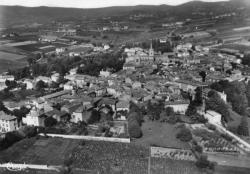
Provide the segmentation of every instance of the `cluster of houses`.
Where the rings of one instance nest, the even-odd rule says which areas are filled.
[[[76,123],[79,121],[87,121],[90,117],[93,110],[95,109],[106,114],[111,112],[113,119],[120,120],[126,120],[129,107],[131,101],[140,105],[146,105],[148,101],[165,101],[165,107],[172,107],[176,113],[185,114],[189,105],[190,101],[181,95],[183,92],[187,92],[194,97],[196,88],[199,87],[206,88],[212,83],[223,79],[231,81],[238,80],[245,80],[249,77],[247,73],[242,74],[240,68],[233,70],[229,63],[233,62],[239,64],[241,63],[236,58],[224,53],[213,54],[209,52],[209,48],[200,46],[194,46],[189,43],[177,45],[173,52],[161,54],[155,52],[152,46],[147,50],[138,47],[132,48],[125,48],[124,51],[127,55],[123,68],[120,72],[112,73],[109,69],[100,71],[100,77],[95,77],[87,75],[77,74],[77,68],[72,69],[63,77],[68,81],[59,85],[64,90],[26,101],[24,105],[29,106],[30,110],[26,117],[22,117],[22,124],[33,126],[44,126],[45,118],[52,117],[59,121],[68,121]],[[41,76],[31,79],[25,79],[21,82],[26,84],[26,88],[32,90],[38,81],[42,81],[47,84],[58,82],[60,75],[56,72],[49,77]],[[1,131],[12,131],[18,129],[19,123],[16,123],[17,119],[13,116],[0,112],[0,125],[5,126]],[[70,47],[66,50],[57,49],[59,54],[65,51],[75,56],[83,49],[90,48],[95,48],[90,44]],[[218,123],[221,118],[213,112],[205,113],[205,117],[214,122]],[[0,80],[3,90],[6,80],[13,81],[15,77],[7,75],[1,75]],[[203,69],[206,73],[205,79],[199,74]],[[208,60],[208,52],[212,58]],[[224,93],[221,98],[225,100]],[[103,49],[109,49],[108,45]],[[228,74],[227,70],[232,70]],[[54,107],[59,105],[61,108]]]

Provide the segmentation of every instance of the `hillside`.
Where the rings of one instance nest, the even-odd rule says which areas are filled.
[[[187,3],[177,6],[161,5],[157,6],[146,5],[130,6],[121,6],[101,8],[91,9],[70,8],[48,7],[35,7],[11,6],[0,6],[1,15],[2,17],[0,27],[5,27],[11,25],[24,24],[28,24],[34,22],[42,23],[46,23],[57,20],[70,21],[79,21],[87,19],[93,19],[102,17],[113,16],[125,16],[137,14],[150,14],[158,18],[171,17],[179,20],[189,18],[199,18],[199,14],[220,14],[234,11],[242,7],[246,7],[246,3],[250,4],[247,0],[232,0],[228,2],[207,2],[195,1]]]

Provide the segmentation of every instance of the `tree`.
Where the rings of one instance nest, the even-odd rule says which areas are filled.
[[[237,131],[239,135],[248,136],[249,136],[249,131],[247,117],[245,114],[244,116],[242,116],[240,125],[238,126],[238,130]]]
[[[191,120],[195,122],[196,123],[203,123],[204,124],[208,122],[208,121],[204,116],[197,113],[195,114],[194,114],[190,116]]]
[[[194,102],[192,100],[189,105],[185,114],[188,116],[191,116],[196,114],[197,113],[197,109]]]
[[[132,117],[135,118],[139,125],[141,126],[141,125],[143,121],[143,116],[141,110],[135,103],[131,102],[130,103],[130,107],[129,105],[130,110],[130,114],[128,115],[128,119],[131,119]]]
[[[17,82],[16,81],[12,81],[6,80],[5,83],[8,88],[8,89],[12,89],[17,87]]]
[[[176,114],[175,113],[173,107],[167,107],[165,111],[167,116],[171,116]]]
[[[213,170],[214,168],[214,163],[209,162],[206,155],[201,155],[199,159],[197,160],[196,165],[197,167],[202,168],[208,168]]]
[[[36,85],[36,89],[39,91],[43,90],[47,85],[46,84],[46,83],[41,80],[37,82]]]
[[[198,74],[202,77],[202,81],[205,82],[206,80],[206,72],[204,71],[202,71]]]
[[[30,109],[29,109],[24,106],[23,106],[19,109],[15,109],[12,111],[12,115],[16,116],[19,123],[22,119],[22,118],[26,116],[30,111]]]
[[[26,126],[22,128],[23,131],[26,137],[30,138],[36,136],[38,132],[37,133],[37,128],[36,127],[32,127]]]
[[[97,110],[93,110],[91,113],[91,115],[89,119],[87,121],[88,124],[93,124],[100,121],[100,114]]]
[[[248,106],[250,106],[250,82],[249,80],[246,88],[246,96],[248,100]]]
[[[140,138],[142,136],[142,132],[139,124],[136,119],[130,119],[128,122],[128,129],[130,137],[135,138]],[[131,117],[129,118],[134,118],[132,117]]]
[[[225,91],[225,92],[227,95],[227,99],[230,103],[231,102],[233,110],[239,114],[242,115],[244,115],[246,111],[247,105],[248,107],[248,102],[246,94],[247,94],[247,88],[244,82],[235,81],[231,82],[230,82],[223,80],[224,81],[220,81],[211,85],[211,88],[216,90],[217,91],[221,92]]]
[[[184,127],[185,128],[181,128],[181,130],[177,133],[176,138],[177,138],[184,142],[188,142],[188,141],[192,140],[192,135],[189,129],[188,129]]]
[[[195,98],[193,102],[194,102],[195,106],[201,106],[203,102],[202,95],[202,88],[201,87],[197,87],[195,90],[196,94],[195,92]]]
[[[230,120],[230,116],[229,107],[227,105],[221,98],[217,92],[213,90],[211,90],[208,94],[208,99],[206,101],[206,110],[213,110],[221,114],[225,121],[229,121]]]
[[[42,54],[38,53],[37,53],[35,57],[36,60],[40,60],[38,59],[42,58]]]
[[[28,57],[30,58],[27,58],[27,61],[29,65],[30,66],[36,63],[36,59],[32,57]]]
[[[50,85],[50,88],[59,88],[59,83],[53,81]]]
[[[159,120],[160,118],[161,112],[164,111],[164,104],[161,100],[159,103],[151,103],[151,101],[149,101],[148,103],[148,107],[147,105],[149,119],[153,121],[155,120]]]
[[[57,124],[57,120],[52,117],[49,117],[44,120],[45,127],[51,127]]]
[[[248,54],[245,54],[242,60],[242,64],[245,65],[246,65],[250,66],[250,54],[246,55]]]

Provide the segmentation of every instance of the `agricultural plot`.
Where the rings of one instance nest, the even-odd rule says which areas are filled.
[[[151,157],[160,158],[168,158],[174,160],[179,160],[192,161],[196,161],[196,159],[191,150],[176,149],[170,148],[153,147],[151,147]]]
[[[53,165],[63,165],[65,158],[73,149],[73,148],[77,146],[79,141],[77,140],[72,140],[56,138],[41,138],[37,140],[36,138],[27,138],[15,144],[11,147],[5,150],[0,152],[0,162],[8,162],[10,161],[14,163],[38,164],[44,165],[48,164]]]
[[[239,153],[239,149],[231,142],[222,137],[217,133],[212,131],[210,131],[203,129],[194,129],[196,130],[192,130],[193,137],[194,137],[200,146],[202,146],[204,151],[207,152],[224,152]]]
[[[238,50],[242,53],[246,52],[244,51],[249,51],[250,47],[250,45],[243,44],[239,43],[234,43],[236,44],[231,44],[223,45],[218,48],[222,48],[220,49],[224,48]]]
[[[73,162],[71,168],[79,168],[92,171],[96,171],[103,174],[112,174],[116,172],[132,174],[143,174],[147,173],[148,165],[149,150],[146,148],[129,144],[118,143],[102,142],[87,141],[80,147],[78,146],[73,152],[70,157],[70,160]]]
[[[135,144],[150,146],[150,145],[160,147],[172,147],[184,149],[190,149],[188,143],[183,142],[177,139],[176,137],[177,131],[178,133],[178,128],[174,127],[176,126],[171,124],[166,123],[156,122],[147,121],[143,123],[141,129],[142,127],[143,137],[134,141]]]
[[[17,60],[21,59],[25,57],[25,55],[21,55],[17,54],[9,53],[1,51],[0,52],[0,60]]]
[[[12,69],[19,68],[26,66],[27,64],[25,60],[26,55],[21,55],[12,53],[8,53],[6,52],[0,51],[0,73],[7,71],[8,69]]]
[[[174,160],[163,158],[153,158],[155,157],[151,158],[151,162],[150,166],[151,174],[204,174],[207,172],[204,172],[196,167],[194,162],[182,161]]]
[[[29,52],[42,51],[42,48],[51,47],[67,47],[68,45],[61,43],[56,42],[54,43],[38,43],[23,45],[16,46],[16,48]]]

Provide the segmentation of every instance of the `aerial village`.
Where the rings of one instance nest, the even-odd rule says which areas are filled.
[[[1,98],[0,115],[0,147],[5,150],[23,139],[34,137],[47,139],[60,138],[93,141],[128,143],[139,149],[133,153],[141,153],[154,158],[168,158],[172,160],[176,160],[196,162],[198,168],[213,170],[216,165],[240,167],[248,167],[250,160],[249,156],[250,152],[249,124],[250,84],[250,70],[245,59],[249,52],[243,52],[236,49],[222,48],[218,47],[227,44],[249,42],[246,38],[238,38],[222,39],[216,43],[212,42],[193,43],[187,39],[190,35],[200,37],[205,32],[196,32],[182,37],[177,43],[171,35],[150,40],[143,46],[139,44],[125,44],[118,47],[107,43],[97,45],[86,43],[73,42],[63,46],[59,42],[69,42],[58,37],[49,35],[42,35],[38,42],[57,45],[56,47],[46,46],[42,48],[43,52],[35,52],[35,58],[29,59],[29,66],[19,71],[10,70],[1,74],[0,79]],[[113,55],[116,61],[112,67],[108,65],[100,68],[98,62],[88,68],[88,62],[94,62],[95,58],[103,54],[108,56]],[[50,59],[65,58],[67,57],[74,62],[68,62],[69,68],[62,67],[59,62]],[[81,151],[70,156],[78,163],[74,166],[85,164],[84,158],[77,157]],[[74,36],[76,31],[72,29],[55,31],[67,35]],[[146,173],[148,163],[142,160],[137,166],[143,168],[142,173]],[[166,51],[159,51],[159,45],[165,45],[171,48]],[[40,73],[42,65],[50,66],[50,64],[55,66]],[[150,153],[139,150],[142,145],[150,148]],[[17,139],[8,138],[12,134],[16,135]],[[201,173],[200,169],[192,169],[196,173]],[[2,163],[5,156],[1,154],[0,160]],[[123,170],[138,170],[134,167],[127,169]],[[132,156],[128,156],[128,160],[134,160]],[[127,30],[128,26],[120,29]],[[105,26],[102,30],[109,30]],[[102,58],[110,60],[107,56]],[[155,173],[160,173],[158,168]],[[60,65],[60,69],[55,68]],[[110,173],[103,169],[105,173]],[[18,160],[27,163],[26,161]]]

